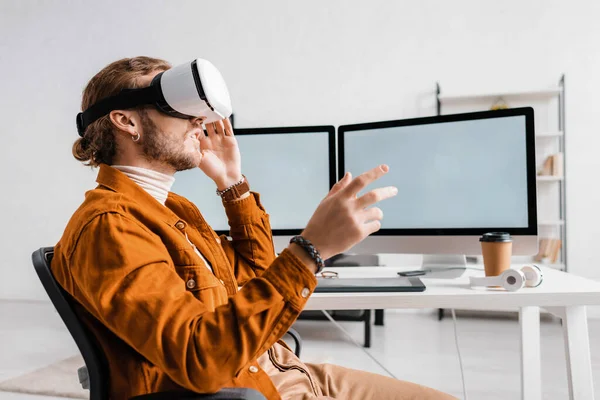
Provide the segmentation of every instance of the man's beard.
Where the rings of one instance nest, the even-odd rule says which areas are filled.
[[[144,134],[141,141],[142,150],[146,158],[150,161],[157,161],[173,168],[177,171],[181,171],[196,168],[198,163],[193,154],[186,153],[184,144],[185,136],[182,138],[180,143],[176,143],[172,141],[159,131],[158,127],[147,114],[145,110],[140,110],[141,123]]]

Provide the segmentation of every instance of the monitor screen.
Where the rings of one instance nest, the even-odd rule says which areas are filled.
[[[260,194],[260,200],[269,215],[274,235],[292,235],[300,233],[306,225],[316,208],[335,182],[335,131],[333,126],[314,126],[312,127],[297,127],[236,129],[235,133],[241,154],[242,173],[247,177],[251,190]],[[208,223],[219,233],[228,233],[229,227],[221,200],[215,193],[216,185],[198,168],[176,173],[172,191],[185,197],[196,205]]]
[[[399,195],[378,204],[384,215],[379,235],[402,234],[444,235],[479,234],[495,229],[517,234],[536,234],[535,155],[534,143],[533,112],[532,108],[522,108],[364,124],[341,126],[338,134],[340,177],[348,170],[355,176],[380,164],[387,164],[390,168],[388,174],[366,188],[359,195],[376,187],[392,185],[398,187]]]

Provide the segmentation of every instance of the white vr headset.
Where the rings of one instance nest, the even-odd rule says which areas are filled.
[[[536,265],[523,266],[520,270],[510,269],[506,270],[500,276],[484,277],[470,277],[470,287],[479,286],[486,287],[491,286],[502,287],[508,291],[516,291],[524,287],[537,287],[543,282],[543,274],[540,268]]]
[[[79,134],[82,138],[88,126],[111,111],[119,109],[127,109],[143,105],[154,105],[158,110],[171,116],[180,118],[205,117],[204,123],[210,123],[229,117],[232,112],[231,102],[228,90],[223,77],[214,65],[206,60],[199,58],[190,62],[175,67],[156,75],[148,87],[139,89],[124,89],[118,94],[102,100],[77,115],[76,123]]]

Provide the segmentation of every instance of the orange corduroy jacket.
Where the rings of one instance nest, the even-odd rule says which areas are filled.
[[[83,203],[73,215],[55,249],[51,267],[58,281],[79,303],[78,313],[97,338],[107,357],[110,371],[110,393],[112,399],[125,399],[141,394],[184,389],[202,393],[214,392],[224,387],[245,387],[257,389],[270,400],[280,398],[268,375],[258,366],[257,359],[285,334],[297,317],[316,285],[316,278],[300,259],[287,250],[275,257],[269,220],[256,192],[244,199],[224,205],[230,228],[231,241],[224,235],[219,237],[206,222],[197,208],[183,197],[170,193],[164,206],[118,170],[101,164],[95,189],[87,192]],[[214,275],[195,251],[194,245],[212,266]]]

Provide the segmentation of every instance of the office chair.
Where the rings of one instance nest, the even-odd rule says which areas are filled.
[[[90,390],[90,400],[109,400],[109,384],[108,363],[101,347],[92,333],[79,319],[72,304],[75,300],[58,284],[51,271],[50,264],[53,254],[53,247],[46,247],[35,251],[32,255],[33,265],[50,299],[80,350],[86,365],[78,370],[80,382],[84,388]],[[214,394],[199,394],[191,392],[168,392],[143,395],[133,397],[132,400],[228,400],[267,400],[262,394],[254,389],[244,388],[225,388]],[[296,343],[296,352],[298,356],[301,346],[301,341],[298,333],[290,329],[289,333]]]

